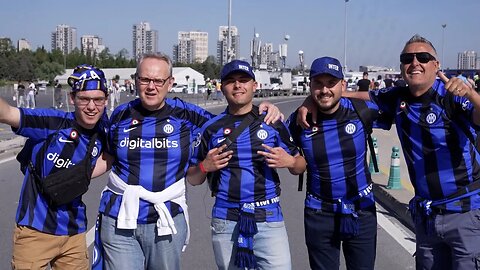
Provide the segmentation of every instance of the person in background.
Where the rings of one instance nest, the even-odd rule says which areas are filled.
[[[55,79],[54,94],[55,104],[55,108],[58,109],[63,107],[63,99],[62,86],[57,79],[56,81]]]
[[[113,111],[117,105],[118,106],[120,103],[120,95],[121,95],[120,91],[120,87],[117,81],[118,80],[112,79],[111,82],[109,89],[110,93],[110,111]]]
[[[101,70],[87,65],[80,65],[69,78],[71,84],[70,101],[75,107],[75,112],[68,112],[52,109],[33,109],[12,107],[0,98],[0,122],[10,125],[15,133],[28,138],[23,149],[17,158],[21,163],[22,171],[25,175],[22,187],[16,215],[16,224],[13,235],[13,255],[11,263],[12,269],[46,269],[49,264],[52,269],[89,269],[86,241],[87,222],[85,205],[80,195],[67,204],[54,205],[43,191],[41,183],[48,178],[55,178],[59,181],[66,181],[66,178],[86,156],[91,156],[91,163],[84,164],[84,171],[90,172],[103,149],[105,137],[104,128],[108,125],[105,110],[107,95],[106,78]],[[99,134],[94,139],[94,134]]]
[[[188,169],[187,179],[193,186],[204,183],[208,173],[213,173],[209,179],[212,192],[216,197],[212,212],[212,240],[216,263],[219,269],[292,269],[287,234],[280,205],[280,180],[275,168],[288,168],[291,173],[300,175],[305,169],[305,160],[291,140],[287,127],[282,123],[266,125],[258,113],[258,107],[253,105],[253,95],[257,85],[252,67],[246,61],[234,60],[223,67],[221,73],[222,91],[228,104],[225,111],[203,125],[194,144],[195,154],[191,161],[192,167]],[[228,135],[239,129],[240,135],[231,141]],[[247,120],[245,129],[239,128]]]
[[[25,85],[20,81],[18,82],[17,93],[17,106],[18,108],[22,108],[26,106],[25,101]]]
[[[358,80],[357,84],[358,88],[357,91],[361,91],[368,92],[370,88],[370,84],[371,82],[368,78],[368,72],[363,72],[363,78],[359,80]]]
[[[36,87],[34,83],[30,81],[26,98],[26,102],[27,106],[25,107],[33,109],[36,107],[35,96],[37,92],[37,91]]]

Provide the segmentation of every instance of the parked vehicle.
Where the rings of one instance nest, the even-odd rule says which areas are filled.
[[[308,95],[310,90],[308,76],[294,76],[292,80],[292,94],[295,95]]]
[[[185,85],[179,84],[175,84],[177,85],[174,85],[170,91],[170,92],[175,93],[187,93],[187,86]]]
[[[290,95],[292,88],[292,78],[291,71],[287,69],[282,70],[278,71],[272,71],[264,69],[258,69],[254,71],[255,75],[258,86],[255,95],[257,97],[277,96],[284,95]]]

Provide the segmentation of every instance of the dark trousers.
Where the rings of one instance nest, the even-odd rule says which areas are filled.
[[[375,206],[368,209],[358,211],[359,219],[359,234],[354,237],[343,239],[339,233],[340,221],[340,214],[331,213],[305,207],[304,214],[305,238],[309,256],[310,267],[314,270],[320,269],[325,270],[332,270],[339,269],[340,261],[340,249],[342,246],[347,269],[370,270],[374,268],[376,252],[377,222]]]
[[[476,209],[463,213],[457,213],[439,214],[434,217],[435,231],[432,236],[426,234],[424,223],[416,224],[416,269],[423,270],[452,270],[475,269],[480,269],[480,210]]]

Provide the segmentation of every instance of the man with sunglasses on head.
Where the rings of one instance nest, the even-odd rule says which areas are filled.
[[[448,79],[439,69],[436,50],[428,40],[415,34],[406,44],[400,56],[400,67],[402,76],[407,83],[408,87],[395,87],[377,90],[369,94],[359,93],[354,94],[345,92],[344,95],[370,99],[378,105],[389,126],[394,122],[404,152],[411,182],[415,190],[415,196],[409,204],[415,224],[416,238],[416,269],[479,269],[480,263],[480,190],[478,185],[480,180],[480,157],[475,145],[476,135],[480,122],[480,96],[471,85],[455,77]],[[306,124],[299,118],[299,123]]]
[[[185,177],[191,156],[191,144],[194,139],[193,132],[214,116],[204,109],[177,98],[166,98],[174,83],[172,75],[172,63],[168,56],[159,53],[144,55],[137,61],[136,82],[139,98],[117,107],[111,116],[111,125],[109,131],[108,154],[96,165],[104,171],[112,167],[106,189],[102,195],[99,209],[101,219],[100,226],[100,236],[103,248],[105,269],[180,269],[180,255],[189,238],[188,221],[188,214],[185,195]],[[270,117],[267,121],[278,120],[279,116],[278,108],[269,106]]]
[[[18,206],[13,241],[13,257],[11,263],[12,269],[46,269],[49,264],[52,269],[89,269],[88,254],[86,243],[86,235],[87,223],[85,206],[80,195],[65,203],[57,204],[44,191],[42,182],[48,179],[67,182],[69,175],[76,167],[87,174],[78,176],[88,185],[93,166],[104,147],[105,131],[108,119],[104,113],[107,96],[106,78],[100,69],[87,65],[82,65],[77,67],[69,78],[69,83],[72,88],[70,94],[70,101],[75,107],[75,112],[68,112],[52,109],[33,109],[12,107],[0,98],[0,122],[10,125],[15,133],[28,138],[24,147],[17,158],[21,164],[22,171],[25,175]],[[67,194],[71,190],[62,190]]]

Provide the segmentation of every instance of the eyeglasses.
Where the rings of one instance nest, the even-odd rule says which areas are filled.
[[[106,97],[97,97],[93,98],[78,96],[76,96],[77,103],[82,106],[87,106],[90,102],[91,100],[97,106],[101,106],[105,105],[105,103]]]
[[[415,53],[402,53],[400,56],[400,62],[403,64],[409,64],[413,62],[415,56],[418,61],[419,62],[424,64],[430,62],[428,61],[436,60],[436,58],[434,56],[427,52],[419,52]]]
[[[141,86],[142,85],[149,85],[153,80],[154,85],[157,87],[163,87],[167,81],[172,77],[170,76],[164,79],[153,79],[145,77],[137,76],[138,80]]]

